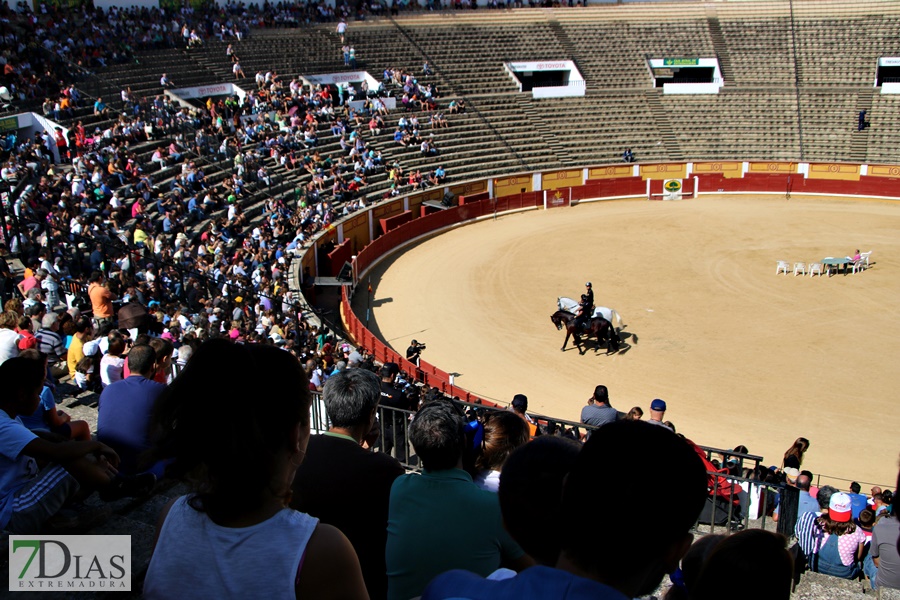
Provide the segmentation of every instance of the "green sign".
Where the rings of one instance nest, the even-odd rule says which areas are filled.
[[[677,192],[682,188],[680,180],[670,180],[665,183],[664,187],[667,192],[673,193]]]
[[[662,60],[664,66],[699,66],[699,58],[666,58]]]
[[[14,117],[9,117],[0,119],[0,132],[3,132],[18,129],[18,120],[16,116],[12,116]]]

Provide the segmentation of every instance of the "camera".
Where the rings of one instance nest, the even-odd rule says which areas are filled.
[[[422,350],[426,349],[426,345],[421,343],[418,343],[414,345],[418,350]]]

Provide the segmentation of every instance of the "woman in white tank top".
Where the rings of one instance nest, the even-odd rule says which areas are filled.
[[[159,458],[174,459],[169,472],[196,485],[198,492],[175,499],[163,510],[159,521],[156,545],[143,586],[146,598],[264,598],[268,600],[298,598],[368,598],[356,554],[347,538],[337,529],[288,507],[292,480],[304,456],[309,435],[310,397],[305,373],[294,355],[273,346],[235,344],[224,340],[213,340],[198,348],[183,371],[158,400],[154,426],[162,433],[158,449]]]

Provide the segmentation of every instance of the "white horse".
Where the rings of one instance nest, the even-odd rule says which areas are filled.
[[[622,329],[622,320],[619,314],[613,309],[606,307],[601,307],[597,306],[592,317],[600,316],[610,322],[617,332]],[[576,313],[579,307],[579,303],[573,299],[566,297],[558,297],[558,309],[572,313]]]

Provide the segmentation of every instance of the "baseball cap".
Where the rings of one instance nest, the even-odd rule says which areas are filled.
[[[849,522],[852,515],[851,501],[849,496],[844,493],[840,492],[832,495],[829,504],[829,518],[834,521],[841,522]]]
[[[592,286],[591,282],[586,282],[585,286],[588,287],[592,287]]]
[[[667,409],[666,402],[661,399],[655,399],[651,402],[650,409],[656,411],[666,411]]]

